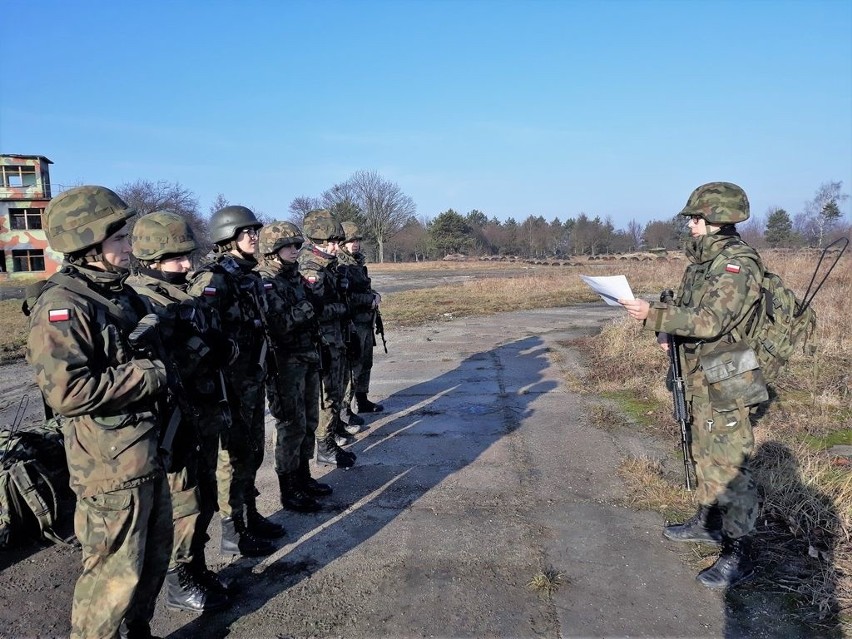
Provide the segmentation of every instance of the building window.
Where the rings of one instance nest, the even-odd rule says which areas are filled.
[[[0,250],[0,273],[2,273],[6,271],[6,263],[5,252],[4,250]]]
[[[25,249],[21,250],[12,250],[13,272],[45,271],[45,264],[44,251],[41,249]]]
[[[32,166],[16,165],[12,166],[2,165],[0,168],[0,177],[2,177],[2,186],[8,188],[34,187],[37,183],[36,178],[36,167]]]
[[[10,225],[12,230],[27,230],[42,229],[42,215],[43,209],[37,208],[9,208],[10,220]]]

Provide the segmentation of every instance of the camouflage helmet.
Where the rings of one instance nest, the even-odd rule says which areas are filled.
[[[341,241],[346,237],[342,226],[328,209],[317,209],[308,212],[305,217],[303,225],[304,233],[310,240],[331,241]]]
[[[241,229],[248,228],[260,229],[263,225],[248,207],[237,205],[230,205],[218,210],[211,216],[209,230],[212,241],[217,244],[228,242],[235,239]]]
[[[132,234],[132,253],[137,259],[145,261],[155,261],[160,260],[167,256],[177,256],[189,254],[198,247],[192,230],[184,217],[171,211],[156,211],[141,217],[134,226]]]
[[[345,221],[341,223],[341,225],[345,234],[345,242],[354,241],[358,241],[363,240],[363,236],[360,231],[359,227],[353,222],[349,221]]]
[[[300,229],[294,224],[284,221],[276,221],[264,226],[260,232],[258,240],[258,249],[261,255],[271,255],[277,253],[282,247],[293,245],[300,245],[304,243],[304,238]]]
[[[690,196],[686,205],[679,215],[688,216],[701,216],[709,223],[718,225],[739,223],[745,221],[749,218],[750,210],[748,199],[743,189],[735,184],[724,182],[712,182],[701,186],[695,189]]]
[[[137,212],[128,206],[116,193],[106,187],[96,186],[81,186],[67,190],[51,200],[45,210],[46,236],[51,249],[64,254],[72,254],[99,245]]]

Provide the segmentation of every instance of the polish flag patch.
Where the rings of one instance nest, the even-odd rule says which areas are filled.
[[[315,284],[317,281],[317,277],[315,276],[308,276],[304,278],[309,284]]]
[[[728,263],[725,268],[725,271],[731,273],[739,273],[741,269],[740,265]]]
[[[68,321],[70,318],[70,309],[59,309],[49,310],[48,315],[49,322],[53,323],[54,322]]]
[[[216,296],[217,294],[217,288],[215,287],[204,287],[203,291],[203,295],[206,296]]]
[[[273,287],[272,283],[265,282],[263,285],[265,291],[266,290],[271,290]]]

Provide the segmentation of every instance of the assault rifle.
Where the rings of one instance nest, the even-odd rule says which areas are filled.
[[[373,346],[376,346],[375,334],[379,334],[382,341],[385,354],[389,353],[388,352],[383,321],[380,311],[377,307],[374,311],[374,325],[375,329],[372,338]]]
[[[673,394],[674,418],[678,423],[680,430],[681,449],[684,464],[685,482],[686,491],[692,491],[696,485],[695,472],[695,463],[691,451],[691,435],[685,393],[685,385],[679,358],[677,337],[667,333],[668,351],[670,365],[667,378],[667,385]],[[672,303],[674,294],[673,290],[664,290],[660,296],[660,301],[666,303]]]
[[[263,338],[259,355],[258,362],[259,367],[264,371],[266,367],[267,355],[271,348],[273,368],[272,375],[276,377],[281,369],[278,360],[277,352],[274,347],[274,343],[269,328],[265,310],[265,299],[261,299],[260,294],[257,289],[256,282],[252,281],[252,286],[246,289],[251,297],[257,310],[259,318],[259,326],[262,330]],[[261,288],[264,285],[260,283]]]

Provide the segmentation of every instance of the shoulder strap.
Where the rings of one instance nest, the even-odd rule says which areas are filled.
[[[129,330],[133,327],[120,307],[105,297],[88,286],[78,278],[72,276],[60,271],[49,278],[57,285],[61,285],[93,302],[118,323]]]

